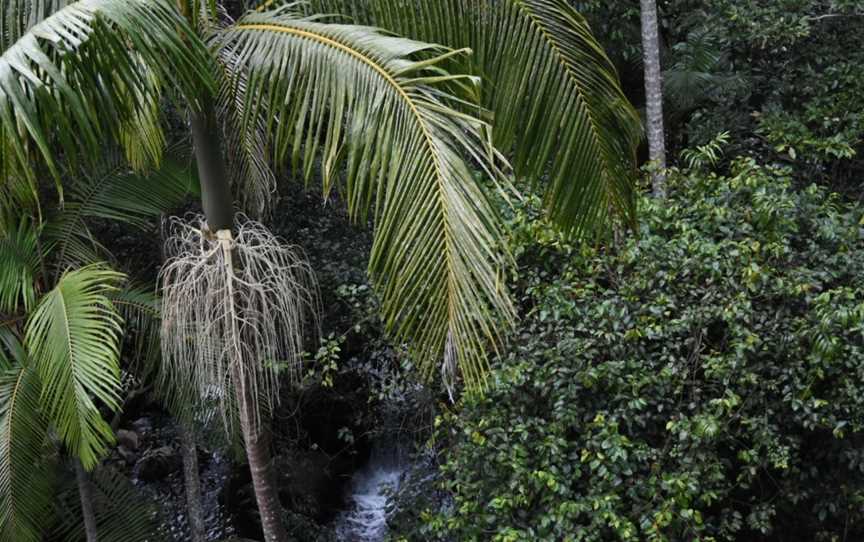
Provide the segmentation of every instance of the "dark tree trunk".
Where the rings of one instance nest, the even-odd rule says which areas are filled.
[[[234,379],[237,390],[241,426],[254,489],[266,542],[287,542],[288,538],[282,519],[281,503],[278,498],[278,490],[267,438],[257,414],[255,399],[251,395],[239,371],[235,371]],[[224,160],[221,151],[219,133],[212,105],[208,103],[201,112],[192,116],[191,128],[201,186],[203,208],[208,225],[212,232],[231,229],[233,225],[233,209]]]
[[[641,0],[641,29],[644,64],[644,79],[646,95],[646,110],[647,132],[649,147],[649,158],[658,169],[654,175],[652,181],[654,195],[658,197],[665,197],[666,186],[665,181],[666,156],[663,111],[662,78],[660,60],[660,49],[658,23],[658,14],[656,0]]]
[[[214,233],[220,230],[230,230],[233,225],[233,210],[232,199],[220,142],[220,135],[212,105],[207,104],[202,112],[194,113],[191,120],[191,129],[201,187],[202,206],[210,230]]]
[[[259,510],[260,518],[266,542],[285,542],[289,539],[282,520],[282,509],[278,494],[278,487],[267,433],[257,415],[255,402],[244,384],[238,392],[238,398],[241,428],[243,435],[247,457]]]
[[[98,537],[96,521],[93,505],[92,487],[88,475],[79,459],[75,458],[74,463],[81,504],[81,508],[86,538],[87,542],[98,542]]]
[[[184,474],[184,489],[186,497],[188,519],[191,542],[206,542],[206,537],[203,509],[201,501],[199,472],[196,441],[194,431],[184,423],[179,423],[178,427],[180,435]]]

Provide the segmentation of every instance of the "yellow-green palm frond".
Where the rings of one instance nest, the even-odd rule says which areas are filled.
[[[494,190],[499,180],[493,151],[486,143],[486,126],[471,113],[475,79],[447,72],[442,66],[447,59],[464,52],[386,35],[372,28],[322,23],[299,17],[289,6],[277,13],[250,14],[222,33],[220,54],[233,58],[234,70],[243,70],[242,95],[247,126],[260,122],[259,111],[268,112],[264,131],[269,137],[269,153],[275,164],[289,163],[308,180],[319,163],[326,192],[341,175],[350,210],[355,217],[365,217],[368,209],[374,212],[376,229],[369,270],[381,299],[386,327],[396,339],[406,341],[428,375],[442,364],[450,369],[457,361],[470,388],[482,387],[488,350],[499,344],[515,314],[500,275],[510,261],[501,239],[500,219],[483,188],[484,176]]]
[[[0,416],[0,542],[39,542],[43,540],[44,516],[52,507],[53,470],[50,457],[44,453],[49,446],[48,423],[42,414],[40,404],[41,385],[36,370],[27,360],[25,352],[9,328],[0,328]]]
[[[120,380],[119,357],[120,318],[107,296],[123,278],[122,274],[113,271],[102,265],[93,265],[65,273],[59,280],[55,288],[43,296],[35,310],[30,316],[25,327],[25,345],[42,382],[41,403],[46,416],[56,429],[59,437],[73,455],[78,456],[86,469],[93,469],[113,439],[113,433],[99,412],[99,401],[113,411],[119,408]]]
[[[201,87],[212,88],[212,60],[204,45],[195,36],[170,0],[79,0],[60,9],[30,27],[0,54],[0,167],[4,175],[24,176],[35,187],[39,164],[44,163],[58,182],[61,175],[55,158],[60,155],[73,164],[77,161],[93,162],[101,154],[107,139],[129,143],[130,133],[142,138],[141,151],[130,156],[136,161],[147,155],[152,159],[161,140],[160,131],[154,119],[154,106],[162,81],[176,88],[194,104]]]
[[[610,208],[634,223],[636,174],[635,149],[642,137],[641,120],[621,90],[617,73],[584,19],[566,0],[419,0],[408,2],[397,0],[309,0],[308,9],[317,13],[342,14],[361,24],[373,24],[405,36],[453,47],[470,47],[475,53],[462,66],[483,78],[483,105],[492,112],[495,145],[511,157],[517,176],[541,180],[546,188],[545,203],[552,219],[567,231],[585,234],[604,226]]]

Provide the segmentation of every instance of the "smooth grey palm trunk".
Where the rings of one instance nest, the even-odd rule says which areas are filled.
[[[83,521],[85,529],[85,533],[87,542],[98,542],[98,534],[95,514],[93,506],[93,499],[92,488],[89,477],[80,460],[76,458],[73,460],[75,468]]]
[[[287,542],[288,537],[282,519],[282,511],[269,444],[262,421],[256,418],[256,403],[238,368],[235,366],[235,382],[240,384],[237,393],[241,428],[263,531],[266,542]],[[191,127],[201,187],[202,203],[208,226],[213,234],[221,230],[231,230],[233,223],[233,207],[224,159],[221,153],[220,137],[212,105],[206,102],[203,110],[192,117]]]
[[[202,205],[210,230],[214,233],[220,230],[230,230],[233,225],[233,205],[224,160],[221,154],[221,146],[219,138],[219,130],[211,103],[205,103],[203,111],[193,114],[190,122],[201,188]]]
[[[185,423],[181,422],[178,426],[181,440],[181,450],[183,462],[184,480],[184,489],[186,498],[188,519],[191,542],[206,542],[206,531],[200,491],[200,482],[196,440],[194,430]]]
[[[653,175],[652,182],[654,195],[658,197],[665,197],[666,183],[664,171],[666,167],[666,156],[663,111],[662,78],[660,60],[657,0],[641,0],[641,29],[644,65],[644,79],[646,98],[647,133],[649,146],[649,158],[658,169]]]

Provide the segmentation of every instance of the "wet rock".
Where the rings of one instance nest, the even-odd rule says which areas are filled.
[[[220,502],[230,514],[232,523],[238,536],[254,539],[263,539],[263,533],[261,528],[255,496],[248,465],[234,465],[231,473],[219,497]]]
[[[125,462],[126,464],[131,466],[135,464],[138,458],[136,453],[126,448],[126,447],[122,445],[118,447],[117,451],[120,456]]]
[[[280,490],[280,498],[287,508],[308,517],[321,521],[327,520],[331,510],[339,505],[342,496],[341,485],[333,477],[328,456],[320,451],[302,451],[296,450],[276,458],[276,468]]]
[[[138,434],[133,431],[122,429],[117,432],[116,437],[119,445],[130,451],[134,451],[138,449],[139,445],[139,439]]]
[[[144,454],[135,466],[135,473],[138,479],[147,482],[160,480],[166,477],[170,474],[179,470],[182,465],[182,459],[178,453],[170,446],[163,446],[161,447],[149,450]]]

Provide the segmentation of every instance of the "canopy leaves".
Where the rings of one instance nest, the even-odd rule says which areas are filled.
[[[41,256],[38,240],[41,229],[25,217],[21,217],[17,223],[8,224],[0,230],[0,299],[0,313],[12,315],[21,311],[28,312],[35,306],[37,295],[37,279],[40,275]]]
[[[195,105],[198,89],[212,85],[210,78],[212,60],[185,20],[168,0],[80,0],[64,7],[31,27],[0,54],[0,172],[4,178],[25,177],[35,189],[39,156],[58,181],[61,174],[56,159],[59,149],[66,160],[98,161],[107,139],[138,145],[138,150],[130,156],[138,162],[158,161],[162,140],[161,131],[154,121],[154,101],[164,81],[171,82]],[[4,16],[8,19],[20,2],[4,4]]]
[[[639,117],[622,92],[616,70],[584,19],[566,0],[420,0],[409,2],[389,0],[310,0],[310,12],[349,15],[356,23],[380,26],[401,35],[458,48],[467,47],[474,52],[460,67],[484,78],[482,105],[492,112],[495,146],[512,157],[517,176],[543,180],[546,187],[545,203],[552,219],[567,231],[586,234],[603,226],[610,209],[634,223],[635,151],[642,134]]]
[[[3,9],[0,9],[0,51],[4,51],[16,42],[31,28],[60,9],[77,0],[7,0],[3,2]]]
[[[88,226],[88,220],[101,219],[125,223],[140,228],[152,227],[154,218],[181,205],[189,194],[194,191],[194,180],[188,168],[173,160],[165,160],[159,168],[141,174],[133,170],[116,156],[105,160],[109,163],[93,175],[83,175],[67,181],[66,203],[55,213],[50,216],[45,228],[45,237],[54,249],[53,260],[61,271],[70,267],[91,264],[103,258],[103,251]]]
[[[271,158],[277,164],[289,163],[308,180],[316,163],[320,163],[325,191],[335,186],[337,176],[344,173],[344,188],[352,215],[361,218],[374,209],[376,228],[369,270],[381,298],[386,327],[397,339],[409,342],[415,356],[429,374],[444,359],[452,370],[457,358],[469,387],[480,387],[488,346],[498,344],[514,312],[498,275],[509,261],[500,239],[500,218],[466,160],[479,166],[493,187],[499,182],[493,150],[485,143],[485,124],[465,111],[479,109],[473,101],[474,79],[444,70],[446,60],[463,52],[382,34],[373,28],[322,23],[300,17],[289,10],[277,13],[250,14],[222,34],[220,55],[235,59],[230,65],[242,71],[242,82],[234,90],[243,96],[246,126],[257,126],[261,109],[268,112],[265,124]]]

